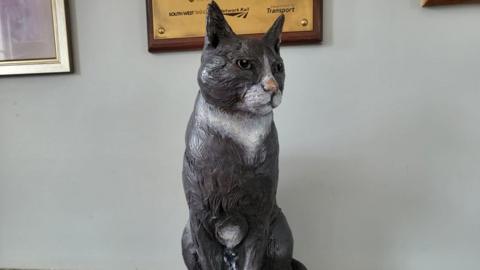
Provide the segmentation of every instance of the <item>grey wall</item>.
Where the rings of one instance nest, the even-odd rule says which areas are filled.
[[[480,120],[480,31],[480,5],[422,9],[416,0],[393,1],[377,0],[325,0],[325,43],[321,46],[288,47],[283,49],[288,74],[286,96],[276,115],[281,143],[281,183],[279,189],[279,202],[288,216],[296,238],[296,256],[314,270],[423,270],[480,269]],[[199,51],[151,55],[146,50],[145,1],[98,1],[74,0],[72,4],[73,37],[76,71],[73,75],[0,78],[0,267],[60,268],[65,269],[183,269],[179,240],[187,214],[180,180],[184,130],[196,93],[195,73],[199,62]]]

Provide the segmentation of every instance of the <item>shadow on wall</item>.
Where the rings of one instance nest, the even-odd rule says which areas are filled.
[[[76,0],[70,0],[65,3],[67,3],[68,21],[69,25],[68,26],[70,30],[70,47],[72,51],[73,73],[77,74],[81,74],[81,61],[79,44],[78,29],[78,19],[76,5]]]

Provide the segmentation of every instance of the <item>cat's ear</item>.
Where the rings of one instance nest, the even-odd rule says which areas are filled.
[[[209,46],[215,48],[216,48],[223,39],[227,39],[231,38],[235,36],[235,34],[231,28],[228,24],[220,8],[216,2],[212,1],[208,6],[207,13],[206,33],[205,42],[205,47]]]
[[[282,32],[285,19],[284,13],[278,17],[274,23],[265,35],[263,39],[266,44],[274,48],[277,53],[278,53],[280,49],[281,37]]]

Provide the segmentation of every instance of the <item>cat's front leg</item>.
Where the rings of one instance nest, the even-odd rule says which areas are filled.
[[[249,231],[249,234],[245,240],[242,246],[242,259],[241,270],[261,270],[263,266],[265,256],[265,252],[268,244],[268,229],[263,222],[258,222],[252,223],[257,225]]]
[[[190,224],[194,241],[197,247],[198,257],[198,262],[200,265],[202,270],[224,270],[226,266],[223,259],[223,247],[214,239],[212,239],[212,234],[208,232],[200,220],[192,219]]]

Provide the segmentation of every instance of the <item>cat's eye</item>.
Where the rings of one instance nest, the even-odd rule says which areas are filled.
[[[240,59],[239,61],[238,59],[236,63],[241,69],[248,70],[252,69],[253,66],[250,60],[244,59]]]
[[[281,63],[277,63],[275,66],[275,72],[280,73],[284,71],[284,65]]]

